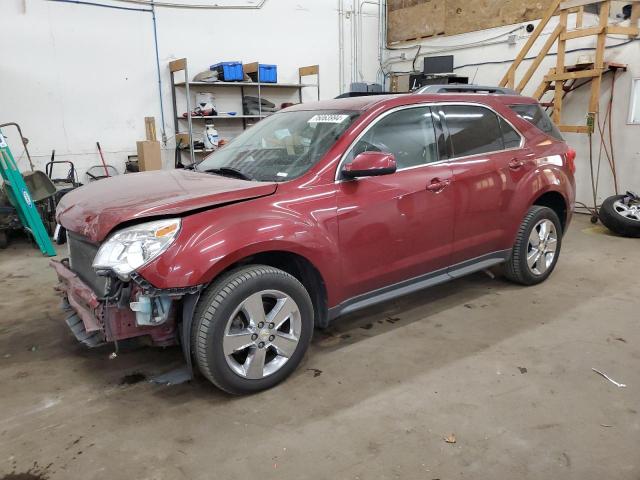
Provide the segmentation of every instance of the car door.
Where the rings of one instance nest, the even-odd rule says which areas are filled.
[[[504,208],[504,180],[501,176],[496,158],[505,149],[498,117],[491,109],[479,105],[465,104],[451,105],[440,105],[436,108],[446,127],[450,139],[452,178],[452,188],[456,206],[453,244],[451,261],[454,265],[501,250],[504,236],[503,220],[500,215]]]
[[[440,158],[437,143],[444,138],[441,129],[436,130],[430,107],[419,106],[399,109],[385,114],[363,133],[347,153],[342,164],[346,164],[358,154],[365,151],[384,151],[394,154],[398,170],[392,174],[339,181],[337,194],[339,239],[344,290],[343,297],[348,298],[447,267],[450,261],[454,208],[452,191],[450,187],[451,169],[446,158]]]

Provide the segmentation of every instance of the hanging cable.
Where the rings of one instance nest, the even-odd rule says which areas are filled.
[[[165,128],[165,119],[163,103],[162,90],[162,85],[160,65],[158,41],[157,28],[157,22],[155,10],[155,6],[152,0],[151,4],[152,6],[151,10],[153,27],[154,41],[156,64],[159,99],[161,118],[161,136],[163,144],[166,148],[167,138]]]
[[[617,70],[614,68],[613,73],[612,80],[609,103],[609,109],[610,113],[609,118],[609,136],[611,160],[611,165],[614,182],[614,186],[615,194],[618,195],[619,193],[618,187],[617,170],[615,161],[613,145],[612,136],[612,123],[611,119],[613,118],[613,101],[615,85],[616,76]]]
[[[126,3],[144,5],[154,5],[158,7],[193,9],[225,10],[254,10],[261,9],[268,0],[260,0],[260,2],[254,5],[247,4],[237,5],[198,4],[180,3],[149,0],[113,0],[116,1]]]

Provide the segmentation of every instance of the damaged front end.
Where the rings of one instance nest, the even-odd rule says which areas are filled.
[[[51,266],[55,269],[59,282],[56,288],[63,298],[63,308],[68,314],[66,322],[78,340],[91,348],[110,342],[116,343],[123,340],[136,338],[154,346],[168,346],[180,343],[177,326],[182,320],[184,304],[192,305],[192,301],[184,302],[191,297],[197,297],[202,285],[184,288],[168,289],[155,288],[134,270],[124,273],[115,269],[96,267],[96,260],[103,256],[105,243],[99,246],[76,234],[67,232],[69,257],[61,261],[51,260]],[[109,248],[117,250],[118,244]]]
[[[100,296],[75,272],[70,267],[68,258],[61,261],[52,260],[50,264],[56,271],[59,283],[55,289],[62,295],[62,307],[68,315],[65,321],[78,340],[89,347],[95,347],[108,343],[137,338],[155,346],[170,346],[179,343],[176,326],[182,319],[182,304],[185,298],[197,294],[201,287],[176,290],[158,290],[135,281],[123,282],[116,278],[109,278],[106,283],[107,287],[106,295]]]

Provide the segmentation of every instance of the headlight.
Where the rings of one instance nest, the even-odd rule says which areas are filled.
[[[129,274],[157,257],[167,249],[174,241],[180,229],[181,222],[179,218],[154,221],[140,224],[120,230],[109,237],[106,242],[102,244],[93,262],[93,268],[97,270],[112,270],[123,280],[128,279]]]

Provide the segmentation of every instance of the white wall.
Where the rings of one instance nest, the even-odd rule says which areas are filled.
[[[83,182],[85,167],[100,164],[95,141],[100,141],[108,162],[122,172],[127,155],[136,153],[135,141],[144,139],[144,116],[154,116],[161,133],[159,100],[151,14],[40,0],[2,0],[0,19],[0,44],[4,47],[0,68],[0,123],[16,121],[30,140],[29,149],[37,167],[42,168],[55,148],[57,160],[73,160],[80,171]],[[236,60],[277,64],[279,82],[297,82],[298,66],[320,64],[322,98],[332,98],[342,91],[339,80],[339,24],[343,23],[345,41],[344,84],[351,82],[350,29],[354,27],[352,1],[344,1],[345,14],[339,21],[338,0],[268,0],[261,10],[193,10],[157,8],[157,25],[166,133],[170,140],[164,149],[165,165],[173,163],[173,128],[168,61],[187,56],[191,76],[218,61]],[[367,59],[360,68],[367,80],[374,82],[377,70],[377,21],[375,8],[365,7],[362,25],[363,35],[362,56]],[[220,93],[220,110],[242,110],[238,96]],[[20,158],[22,149],[13,130],[8,127],[5,131],[15,157]],[[278,102],[297,99],[294,91],[277,95],[270,91],[269,96]],[[139,6],[108,0],[93,0],[100,3],[135,8]],[[304,99],[314,99],[315,90],[307,89]],[[26,157],[22,156],[19,167],[27,169]],[[221,121],[217,126],[224,137],[225,129]],[[233,0],[234,4],[249,3],[245,0]]]
[[[613,108],[613,140],[620,190],[640,190],[640,125],[627,125],[632,78],[640,78],[640,40],[618,48],[606,49],[605,60],[629,64],[628,72],[617,74],[615,88]],[[515,45],[509,45],[504,34],[520,26],[513,25],[484,31],[434,39],[424,41],[421,53],[444,54],[453,54],[455,66],[514,59],[529,35],[522,29],[517,32],[518,38]],[[577,150],[577,200],[589,205],[593,204],[589,171],[589,152],[587,134],[563,134],[568,143]],[[567,95],[563,104],[563,122],[567,124],[584,124],[589,99],[590,87],[586,86]],[[495,65],[472,66],[455,70],[457,74],[467,76],[477,84],[497,85],[511,63]],[[411,69],[411,61],[402,61],[398,58],[403,51],[409,59],[413,59],[416,49],[386,51],[385,67],[387,71],[406,71]],[[598,202],[613,194],[613,184],[606,157],[603,153],[600,176]],[[523,93],[532,94],[549,68],[555,66],[556,56],[551,56],[545,59]],[[606,111],[611,85],[611,74],[607,74],[602,84],[601,103],[602,117]],[[531,49],[529,56],[534,56],[557,24],[556,16],[545,29],[545,33]],[[596,46],[593,37],[585,39],[576,39],[567,42],[567,49]],[[597,133],[593,136],[594,162],[597,163],[600,138]],[[595,53],[587,51],[567,54],[567,64],[576,63],[578,55]],[[607,44],[612,45],[627,41],[628,37],[617,35],[607,39]],[[584,26],[597,25],[597,17],[585,14]],[[531,62],[523,63],[518,71],[520,79]],[[575,21],[571,14],[568,26],[573,27]],[[484,42],[481,46],[468,46],[474,42]],[[418,69],[423,65],[420,57],[416,63]]]

